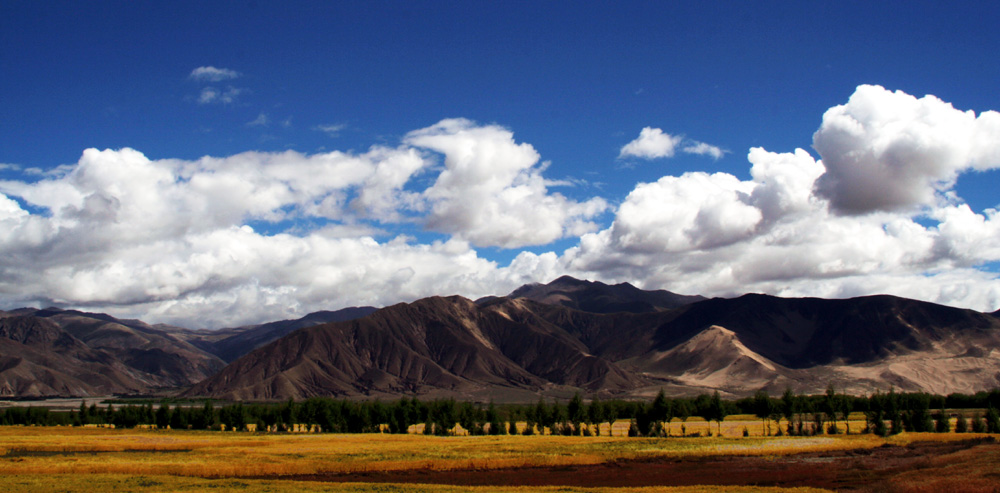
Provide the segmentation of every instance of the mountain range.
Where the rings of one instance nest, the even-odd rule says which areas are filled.
[[[744,396],[762,388],[776,394],[788,388],[804,393],[820,393],[831,383],[840,391],[859,394],[880,390],[926,391],[941,394],[987,390],[1000,386],[1000,317],[991,314],[884,295],[846,299],[782,298],[758,294],[712,299],[562,277],[550,283],[523,286],[508,295],[471,300],[458,296],[432,297],[382,308],[363,307],[311,314],[301,319],[213,331],[178,328],[73,311],[22,309],[0,313],[0,395],[84,395],[181,391],[181,395],[246,400],[280,400],[324,396],[356,398],[392,398],[400,395],[521,402],[537,400],[538,396],[567,397],[576,392],[608,398],[647,397],[662,389],[675,396],[717,391],[728,396]]]

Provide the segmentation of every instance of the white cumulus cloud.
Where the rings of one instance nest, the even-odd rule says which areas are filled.
[[[814,136],[814,146],[822,158],[828,172],[817,182],[817,193],[828,199],[837,212],[849,214],[862,214],[874,211],[902,211],[934,206],[943,192],[953,186],[958,174],[970,169],[984,170],[1000,167],[1000,113],[988,110],[977,117],[973,111],[961,111],[933,96],[918,98],[899,91],[891,92],[879,86],[864,85],[859,87],[846,104],[829,109],[824,115],[822,124]]]
[[[684,153],[709,156],[717,160],[723,157],[728,152],[719,147],[702,142],[687,139],[683,136],[669,134],[658,128],[644,127],[637,138],[623,146],[619,153],[619,159],[630,157],[646,159],[669,158],[674,156],[678,150]]]
[[[213,66],[203,66],[196,68],[190,73],[189,78],[199,81],[203,81],[216,82],[238,78],[242,75],[238,72],[230,69],[222,68],[217,68]]]
[[[623,146],[620,150],[619,158],[630,157],[635,157],[647,159],[664,158],[674,157],[676,147],[682,142],[683,137],[679,136],[674,136],[664,132],[658,128],[646,127],[641,130],[639,137]]]
[[[1000,212],[975,211],[953,189],[959,174],[996,166],[995,112],[961,112],[931,95],[921,98],[861,85],[845,105],[830,109],[814,139],[821,160],[801,149],[781,153],[755,147],[747,152],[748,179],[725,173],[691,172],[638,184],[613,208],[605,198],[572,199],[552,190],[572,180],[546,180],[546,165],[536,149],[503,127],[454,118],[408,133],[397,146],[375,146],[363,152],[250,152],[191,160],[149,159],[136,149],[86,150],[76,163],[34,181],[0,180],[0,301],[5,307],[56,304],[193,327],[218,327],[300,316],[311,311],[357,305],[384,305],[436,294],[501,295],[526,282],[544,282],[565,274],[608,282],[630,282],[646,288],[716,297],[763,291],[774,295],[840,297],[886,293],[988,311],[1000,308],[1000,278],[982,265],[1000,261]],[[565,251],[520,251],[507,266],[482,258],[476,248],[542,246],[567,238],[579,240]],[[398,232],[422,227],[436,234],[421,240]],[[610,223],[599,222],[610,208]]]
[[[692,141],[685,145],[682,150],[686,153],[692,154],[709,156],[717,160],[722,158],[726,152],[722,148],[702,142]]]
[[[407,144],[431,150],[443,154],[445,168],[438,176],[434,184],[422,193],[431,208],[426,222],[430,229],[455,235],[478,245],[511,248],[549,243],[571,234],[576,235],[598,228],[589,220],[607,209],[607,203],[600,197],[580,203],[549,191],[538,162],[540,157],[530,144],[515,142],[509,130],[496,126],[477,126],[465,119],[449,119],[430,127],[410,132],[405,139]]]
[[[607,208],[602,198],[580,203],[548,191],[536,153],[530,145],[514,143],[510,132],[495,126],[478,126],[468,121],[449,120],[410,134],[399,148],[376,146],[363,153],[244,152],[233,156],[152,160],[135,149],[104,150],[88,149],[66,172],[33,182],[0,180],[0,300],[5,304],[54,304],[107,310],[116,314],[192,326],[215,326],[254,322],[324,309],[363,304],[383,305],[444,292],[481,296],[534,280],[533,273],[502,268],[478,256],[473,246],[537,244],[597,229],[587,220]],[[403,235],[376,239],[380,225],[415,224],[448,234],[450,238],[423,244]],[[420,173],[437,173],[431,185],[418,186],[411,178]],[[472,213],[462,222],[449,222],[462,215],[463,204]],[[24,210],[14,197],[32,205],[37,214]],[[441,169],[433,152],[442,152],[446,164]],[[250,227],[259,223],[273,232],[265,233]],[[302,230],[300,220],[320,226]]]
[[[751,180],[741,180],[729,174],[687,173],[637,185],[617,210],[611,227],[582,237],[579,245],[566,251],[559,260],[565,272],[614,281],[633,280],[646,287],[722,296],[757,291],[779,295],[840,297],[888,293],[993,312],[1000,306],[1000,281],[994,273],[976,267],[1000,260],[1000,218],[993,208],[978,213],[962,202],[953,187],[959,173],[997,167],[997,113],[988,111],[978,115],[957,110],[933,96],[919,98],[873,86],[859,86],[846,105],[830,108],[813,140],[822,161],[799,149],[787,154],[755,148],[748,153]]]

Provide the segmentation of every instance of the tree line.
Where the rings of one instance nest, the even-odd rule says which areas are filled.
[[[168,401],[139,404],[108,404],[104,407],[82,403],[78,409],[67,412],[53,411],[43,407],[13,407],[0,410],[0,425],[114,425],[125,429],[145,425],[176,429],[244,429],[250,424],[259,430],[289,428],[295,424],[318,425],[325,433],[406,433],[411,425],[424,424],[424,433],[446,435],[458,425],[471,434],[504,434],[518,430],[516,423],[523,422],[522,433],[529,434],[547,428],[554,434],[593,434],[591,425],[629,420],[629,436],[667,436],[671,432],[663,423],[680,422],[682,436],[689,418],[699,417],[715,426],[718,435],[725,417],[738,414],[755,416],[762,420],[767,434],[801,435],[822,433],[865,432],[887,435],[904,431],[927,432],[981,432],[1000,433],[1000,389],[971,395],[957,394],[939,396],[923,393],[878,392],[864,397],[839,394],[831,387],[822,395],[799,395],[787,389],[779,398],[761,390],[751,397],[734,400],[722,399],[718,392],[690,398],[670,398],[661,390],[651,401],[583,399],[579,393],[567,402],[541,400],[532,405],[460,402],[450,399],[423,401],[416,398],[403,398],[393,401],[359,401],[319,398],[278,403],[229,403],[218,406],[210,400],[192,405]],[[853,412],[865,415],[864,429],[851,431],[849,418]],[[953,430],[948,409],[978,409],[970,418],[960,412]]]

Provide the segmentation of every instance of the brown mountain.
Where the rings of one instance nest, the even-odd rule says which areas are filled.
[[[743,396],[763,387],[778,394],[788,386],[799,392],[820,393],[831,383],[844,392],[862,393],[893,386],[904,391],[972,392],[1000,387],[1000,316],[889,296],[873,296],[841,300],[746,295],[733,299],[686,297],[663,291],[643,291],[627,284],[611,285],[563,277],[549,284],[524,286],[507,297],[484,298],[475,302],[459,297],[433,297],[376,310],[364,308],[312,314],[301,319],[216,331],[196,331],[70,310],[26,308],[0,313],[0,396],[135,394],[196,384],[185,394],[241,399],[282,399],[325,395],[394,397],[402,394],[505,401],[534,401],[539,395],[568,396],[577,391],[604,397],[648,396],[663,388],[678,396],[718,390],[728,395]],[[213,352],[234,360],[228,367]]]
[[[128,367],[143,373],[141,379],[153,387],[175,388],[188,386],[214,374],[225,365],[219,358],[193,345],[166,326],[152,326],[141,321],[117,319],[108,315],[50,308],[36,311],[30,315],[54,322],[63,330],[77,338],[91,348],[105,350]]]
[[[665,290],[647,291],[635,287],[628,283],[609,285],[595,281],[579,280],[569,276],[563,276],[547,284],[529,284],[517,289],[506,297],[511,298],[526,298],[546,304],[555,304],[583,311],[595,313],[612,313],[621,312],[640,313],[664,311],[704,300],[704,297],[680,295]]]
[[[532,314],[521,309],[519,301],[499,303],[483,308],[462,297],[434,297],[381,309],[367,317],[351,321],[325,324],[299,330],[237,360],[217,375],[193,387],[186,395],[203,395],[247,399],[278,399],[328,395],[350,396],[413,393],[462,396],[527,395],[542,388],[628,389],[636,386],[640,380],[605,360],[586,353],[586,348],[573,337],[555,326],[536,326],[515,321],[515,317]]]
[[[28,316],[5,316],[0,319],[0,395],[22,397],[106,395],[112,393],[134,393],[146,391],[149,385],[139,379],[139,375],[108,352],[91,348],[50,321],[43,318]]]
[[[576,390],[607,396],[645,396],[665,387],[673,393],[698,393],[713,389],[733,395],[746,395],[762,387],[779,392],[787,386],[801,392],[822,392],[829,383],[857,394],[890,387],[943,393],[989,389],[1000,385],[1000,320],[988,314],[888,296],[875,296],[843,300],[787,299],[755,294],[732,299],[691,300],[669,307],[653,302],[667,292],[644,292],[628,285],[611,286],[564,278],[545,286],[533,285],[515,291],[511,297],[481,299],[474,303],[461,297],[431,298],[389,307],[354,321],[324,324],[300,330],[240,358],[217,375],[193,387],[187,394],[246,399],[279,399],[326,395],[350,396],[416,394],[532,401],[538,394],[563,395]]]
[[[141,394],[163,389],[186,387],[215,373],[225,365],[222,361],[165,331],[139,321],[115,319],[107,315],[55,309],[40,310],[27,308],[8,312],[0,312],[0,394],[12,396],[79,396],[106,395],[114,393]]]
[[[335,311],[322,311],[311,313],[299,319],[278,321],[263,324],[208,331],[198,331],[199,336],[193,336],[189,339],[191,343],[208,352],[217,356],[228,363],[248,353],[253,350],[299,329],[330,322],[352,320],[366,316],[377,310],[373,307],[351,307]]]

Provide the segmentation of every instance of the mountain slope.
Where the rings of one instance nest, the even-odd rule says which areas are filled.
[[[217,356],[228,363],[251,351],[301,328],[332,322],[352,320],[366,316],[374,312],[377,308],[371,307],[352,307],[334,311],[323,311],[311,313],[299,319],[273,322],[259,325],[228,329],[233,334],[214,341],[208,341],[201,343],[194,343],[201,348]]]
[[[76,311],[23,309],[0,313],[0,393],[15,395],[142,393],[165,387],[193,385],[184,395],[235,399],[280,400],[324,395],[392,398],[400,395],[505,401],[534,401],[540,396],[567,397],[577,391],[602,397],[648,397],[664,387],[677,396],[717,391],[733,396],[748,395],[761,388],[780,393],[786,386],[803,393],[823,392],[830,384],[845,392],[865,393],[889,388],[939,393],[972,392],[1000,387],[1000,319],[996,315],[888,296],[872,296],[849,299],[785,298],[754,294],[728,299],[694,299],[662,291],[646,292],[625,284],[613,286],[564,277],[545,285],[528,285],[505,297],[484,298],[474,302],[461,297],[431,297],[378,310],[367,308],[315,313],[301,319],[219,331],[194,331]],[[228,366],[205,349],[214,349],[234,359]]]
[[[143,375],[119,361],[112,353],[92,348],[46,319],[32,316],[1,316],[0,321],[0,395],[21,397],[106,395],[112,393],[133,393],[146,391],[150,384],[142,379]]]
[[[715,324],[734,331],[749,348],[784,366],[802,368],[831,364],[862,364],[896,356],[939,348],[948,349],[956,355],[981,344],[991,347],[1000,341],[1000,324],[996,318],[977,312],[885,295],[836,300],[809,298],[781,298],[764,295],[752,294],[733,299],[716,298],[685,307],[676,317],[659,328],[655,343],[658,350],[665,350],[687,339],[704,328]]]
[[[163,328],[158,328],[137,320],[120,320],[105,314],[96,314],[77,311],[49,308],[28,313],[33,316],[54,322],[59,328],[75,337],[92,349],[104,350],[126,366],[143,374],[140,378],[153,387],[185,387],[214,374],[224,366],[224,362]]]
[[[903,390],[972,391],[992,388],[1000,384],[1000,320],[988,314],[888,296],[873,296],[845,300],[789,299],[758,295],[696,301],[669,308],[648,303],[654,296],[627,286],[611,286],[563,278],[547,285],[531,285],[515,291],[519,296],[484,298],[473,303],[463,298],[431,298],[390,307],[350,322],[326,324],[297,331],[238,360],[218,375],[193,388],[188,395],[277,399],[318,395],[440,395],[440,391],[473,398],[519,390],[519,400],[536,394],[563,395],[574,390],[606,396],[647,395],[664,386],[679,394],[704,392],[713,389],[734,395],[747,395],[760,388],[780,392],[787,385],[800,392],[822,392],[829,384],[858,393],[895,386]],[[590,308],[586,312],[567,305]],[[613,287],[614,297],[605,295]]]
[[[250,399],[270,399],[319,395],[364,395],[447,392],[468,396],[484,395],[506,389],[534,391],[560,386],[613,390],[624,390],[638,385],[639,379],[602,358],[586,353],[588,349],[559,327],[518,322],[507,312],[514,311],[516,316],[526,315],[518,306],[503,304],[482,308],[462,297],[434,297],[382,309],[363,319],[309,327],[295,332],[239,359],[217,375],[193,387],[187,394]]]
[[[650,352],[634,363],[646,371],[671,376],[684,384],[696,387],[715,388],[725,388],[730,391],[740,388],[746,391],[752,391],[772,385],[780,378],[787,374],[788,370],[747,348],[739,339],[736,333],[720,326],[712,325],[683,343],[663,352]]]

